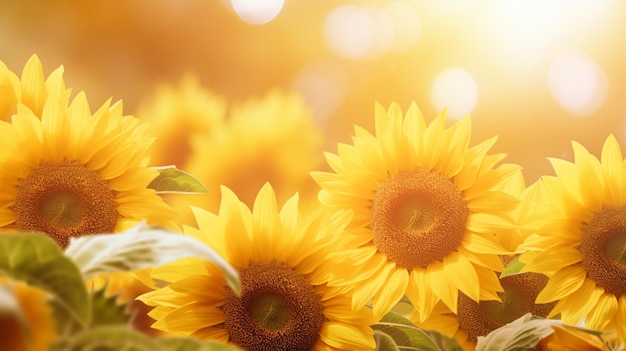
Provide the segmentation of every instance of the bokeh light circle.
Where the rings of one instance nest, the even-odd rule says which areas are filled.
[[[379,9],[359,6],[355,5],[343,5],[330,12],[326,17],[324,24],[324,37],[329,48],[336,54],[341,57],[349,59],[355,59],[372,60],[377,58],[384,54],[390,47],[394,37],[394,25],[388,14],[384,11]]]
[[[284,4],[284,0],[231,0],[231,4],[237,15],[240,19],[247,23],[256,25],[268,23],[274,19],[281,11]]]
[[[595,62],[587,53],[579,49],[572,48],[561,51],[552,61],[549,70],[549,74],[548,81],[550,90],[553,96],[566,110],[575,115],[588,115],[598,110],[603,104],[608,92],[608,81],[607,76],[602,67]]]
[[[433,104],[438,111],[446,108],[448,117],[455,119],[461,118],[471,113],[475,107],[478,99],[478,86],[472,75],[464,69],[457,67],[450,67],[439,74],[435,79],[432,85],[431,92],[431,96]]]

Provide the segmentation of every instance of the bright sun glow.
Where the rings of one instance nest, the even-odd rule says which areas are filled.
[[[502,55],[502,62],[508,62],[514,70],[524,75],[544,67],[553,55],[555,46],[565,41],[574,41],[597,35],[602,29],[612,14],[615,4],[614,0],[579,1],[563,0],[503,0],[494,2],[489,9],[491,13],[490,19],[485,27],[485,37],[493,37],[496,41],[489,44],[498,49],[496,53]]]
[[[368,8],[355,5],[344,5],[330,12],[327,16],[324,25],[324,33],[327,44],[334,53],[344,58],[372,60],[378,58],[389,49],[393,40],[394,32],[394,25],[386,12],[375,8]]]
[[[578,49],[569,49],[563,51],[556,56],[550,65],[549,76],[549,86],[552,94],[559,103],[570,112],[577,115],[587,115],[596,111],[603,103],[606,97],[608,90],[608,80],[606,74],[600,65],[599,65],[583,51]]]
[[[230,0],[233,8],[240,19],[247,23],[256,25],[263,24],[270,22],[279,14],[282,9],[284,4],[284,0]]]
[[[457,67],[451,67],[439,74],[434,81],[431,90],[431,95],[434,106],[438,111],[447,108],[447,113],[450,118],[456,119],[461,118],[472,112],[477,102],[478,96],[478,87],[476,82],[472,75],[465,70]]]

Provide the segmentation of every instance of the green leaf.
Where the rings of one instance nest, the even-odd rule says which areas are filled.
[[[107,326],[101,326],[86,330],[64,340],[59,341],[54,347],[53,351],[82,351],[87,350],[110,351],[235,351],[239,350],[237,347],[230,345],[214,342],[201,342],[191,338],[175,337],[152,338],[133,329],[127,326],[121,325],[111,325]]]
[[[154,189],[158,194],[167,193],[209,193],[209,190],[196,178],[172,165],[173,166],[151,167],[160,173],[147,187]]]
[[[106,296],[105,292],[107,288],[103,288],[92,292],[90,296],[91,297],[92,313],[94,317],[91,326],[112,325],[116,324],[123,325],[130,325],[130,321],[132,316],[127,310],[127,304],[119,303],[117,301],[118,295],[110,296]]]
[[[41,233],[8,233],[0,235],[0,274],[12,277],[39,288],[51,294],[57,303],[70,318],[83,327],[89,323],[91,316],[88,294],[81,274],[75,263],[65,256],[57,243]]]
[[[53,351],[83,351],[87,350],[110,351],[164,351],[168,349],[161,348],[158,342],[150,337],[123,325],[115,325],[111,326],[101,326],[85,330],[70,337],[59,340],[53,347]]]
[[[374,337],[376,344],[376,351],[383,350],[400,350],[398,346],[392,337],[388,334],[382,331],[378,330],[374,330]]]
[[[129,271],[152,266],[158,266],[185,257],[198,257],[217,264],[222,270],[228,284],[238,295],[240,291],[240,281],[238,273],[233,267],[207,245],[192,237],[171,231],[148,226],[144,222],[123,233],[94,235],[70,239],[70,242],[64,254],[78,264],[85,280],[98,274],[122,271]]]
[[[537,345],[539,341],[553,333],[552,324],[559,323],[559,321],[555,320],[532,318],[531,314],[527,314],[514,321],[489,333],[489,334],[483,337],[478,337],[476,351],[523,351],[531,349]]]
[[[439,347],[433,341],[423,330],[414,325],[411,321],[397,313],[393,311],[388,313],[376,324],[372,326],[375,332],[375,336],[377,343],[377,350],[385,351],[406,350],[435,351],[441,351]]]
[[[463,351],[463,347],[459,344],[455,338],[449,337],[441,333],[436,331],[426,330],[426,332],[436,345],[437,344],[441,351]]]
[[[521,256],[518,256],[507,265],[500,275],[500,278],[503,278],[507,276],[524,273],[520,271],[525,265],[525,263],[521,262],[520,259]]]

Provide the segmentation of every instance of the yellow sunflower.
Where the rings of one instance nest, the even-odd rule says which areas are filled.
[[[49,95],[55,96],[63,104],[68,104],[70,96],[70,90],[65,89],[63,78],[63,68],[62,66],[53,71],[46,80],[44,77],[42,65],[37,55],[33,55],[26,63],[22,71],[21,79],[14,73],[8,69],[4,63],[0,61],[0,120],[10,121],[11,117],[17,110],[17,103],[22,104],[29,108],[36,116],[41,117],[44,105]]]
[[[163,85],[159,86],[151,98],[145,101],[135,114],[136,117],[150,122],[151,134],[157,138],[152,148],[151,157],[154,164],[165,165],[175,165],[181,169],[187,169],[188,158],[195,153],[199,143],[196,139],[203,139],[208,137],[215,128],[224,122],[226,107],[226,100],[201,87],[197,77],[188,75],[183,78],[178,86]]]
[[[498,293],[502,301],[486,300],[475,302],[462,293],[459,294],[457,313],[453,313],[446,305],[441,302],[437,303],[431,315],[425,320],[421,322],[419,314],[414,311],[411,315],[411,319],[416,325],[425,330],[434,330],[457,340],[465,351],[471,351],[475,350],[478,337],[486,335],[492,331],[497,329],[528,313],[537,316],[546,317],[554,306],[554,303],[546,304],[535,304],[535,300],[541,289],[545,286],[547,279],[544,275],[535,273],[523,273],[502,278],[501,283],[505,292]]]
[[[170,282],[167,286],[141,296],[142,302],[155,307],[150,314],[157,321],[152,327],[177,335],[188,335],[204,340],[214,340],[233,343],[247,350],[372,350],[375,346],[371,324],[375,322],[370,308],[352,311],[350,295],[326,284],[331,273],[342,272],[349,275],[352,268],[337,265],[329,256],[331,242],[344,228],[350,219],[349,212],[325,213],[319,211],[301,218],[299,213],[297,196],[292,197],[279,210],[274,190],[266,183],[258,193],[252,211],[226,187],[222,187],[222,201],[218,215],[194,207],[198,228],[184,226],[184,232],[210,245],[239,271],[242,285],[240,297],[227,287],[221,270],[206,261],[187,259],[155,268],[151,275],[156,280]]]
[[[201,180],[212,193],[207,196],[183,197],[184,205],[189,204],[202,207],[211,211],[216,211],[220,202],[220,185],[226,185],[235,192],[244,203],[251,207],[258,189],[267,181],[273,185],[279,201],[283,202],[295,192],[299,192],[301,207],[316,206],[315,197],[319,189],[308,173],[322,164],[322,133],[313,120],[312,113],[298,93],[273,90],[261,98],[251,98],[242,103],[236,103],[231,106],[226,123],[221,128],[216,128],[209,137],[195,139],[194,154],[190,157],[186,171]]]
[[[626,190],[624,180],[626,176],[626,166],[615,136],[609,136],[604,143],[600,160],[591,154],[580,144],[573,142],[574,162],[557,159],[550,159],[556,176],[544,176],[538,181],[542,191],[542,202],[534,206],[538,212],[534,222],[537,233],[529,236],[521,246],[526,252],[520,257],[525,264],[523,271],[543,273],[551,277],[537,298],[538,303],[558,301],[549,316],[559,316],[567,324],[576,325],[583,320],[587,328],[597,330],[617,330],[622,341],[626,340]]]
[[[398,104],[392,104],[388,111],[377,103],[375,111],[375,136],[357,125],[352,145],[338,144],[338,155],[327,153],[326,158],[334,172],[313,172],[313,177],[322,188],[318,197],[323,204],[332,210],[353,209],[355,214],[349,229],[354,235],[351,245],[342,255],[352,258],[361,268],[348,279],[339,279],[332,284],[357,284],[353,303],[355,307],[372,300],[376,316],[386,313],[405,293],[418,311],[422,320],[428,317],[439,300],[456,313],[459,290],[473,301],[499,299],[497,293],[502,289],[496,273],[504,268],[497,255],[509,252],[502,247],[498,235],[510,231],[514,224],[508,213],[519,203],[517,198],[503,190],[507,188],[504,184],[521,171],[519,166],[510,164],[496,165],[505,158],[505,154],[487,155],[496,137],[468,149],[471,122],[468,116],[447,129],[445,113],[440,114],[429,126],[414,103],[404,116]]]
[[[0,139],[2,159],[0,170],[0,227],[5,230],[38,231],[46,233],[64,248],[71,237],[87,234],[123,231],[142,221],[171,228],[177,228],[172,221],[177,214],[147,185],[157,176],[157,172],[148,167],[147,150],[153,140],[146,132],[148,127],[132,116],[122,116],[122,102],[111,105],[108,101],[92,115],[85,95],[81,92],[67,108],[61,99],[48,98],[44,104],[40,118],[20,103],[11,123],[0,121]]]
[[[48,303],[48,295],[43,291],[20,282],[9,280],[0,276],[0,289],[2,294],[8,294],[13,297],[22,316],[15,315],[4,309],[0,309],[0,335],[1,345],[3,350],[19,351],[45,351],[49,350],[52,343],[56,341],[58,337],[56,331],[51,308]]]

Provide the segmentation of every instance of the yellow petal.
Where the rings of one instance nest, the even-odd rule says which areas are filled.
[[[413,269],[410,274],[410,283],[407,289],[406,295],[415,307],[419,314],[419,318],[420,322],[424,321],[432,312],[438,300],[432,289],[427,288],[430,284],[427,274],[423,269]]]
[[[536,302],[540,304],[547,303],[558,300],[573,293],[579,289],[585,280],[586,274],[585,270],[579,266],[569,266],[557,271],[549,280],[544,288],[537,297]]]
[[[457,312],[458,290],[451,281],[449,281],[443,267],[443,263],[438,261],[430,264],[427,268],[427,272],[429,279],[431,288],[436,296],[444,302],[449,309],[455,313]]]
[[[596,285],[591,279],[585,279],[583,285],[574,293],[560,300],[549,315],[550,318],[557,314],[559,310],[561,314],[561,320],[565,323],[575,325],[581,321],[598,302],[598,300],[603,293],[603,289],[596,287]]]
[[[374,349],[376,346],[373,336],[373,332],[370,336],[366,334],[361,330],[351,325],[335,322],[327,322],[322,325],[320,332],[321,340],[330,346],[340,350],[353,350]]]
[[[478,277],[472,263],[466,258],[457,252],[453,252],[444,258],[443,267],[447,279],[453,283],[456,288],[475,301],[479,301],[480,287]]]
[[[524,266],[524,271],[543,273],[549,275],[564,267],[574,265],[582,260],[582,254],[577,248],[559,247],[552,250],[548,249],[541,252]]]
[[[378,294],[374,298],[373,302],[374,316],[382,316],[388,312],[405,294],[409,281],[409,275],[406,269],[400,268],[396,268],[391,273],[388,280]]]
[[[593,309],[586,320],[585,325],[587,328],[597,330],[604,330],[609,323],[613,320],[616,313],[618,309],[618,301],[616,296],[612,294],[606,292],[601,295]]]

